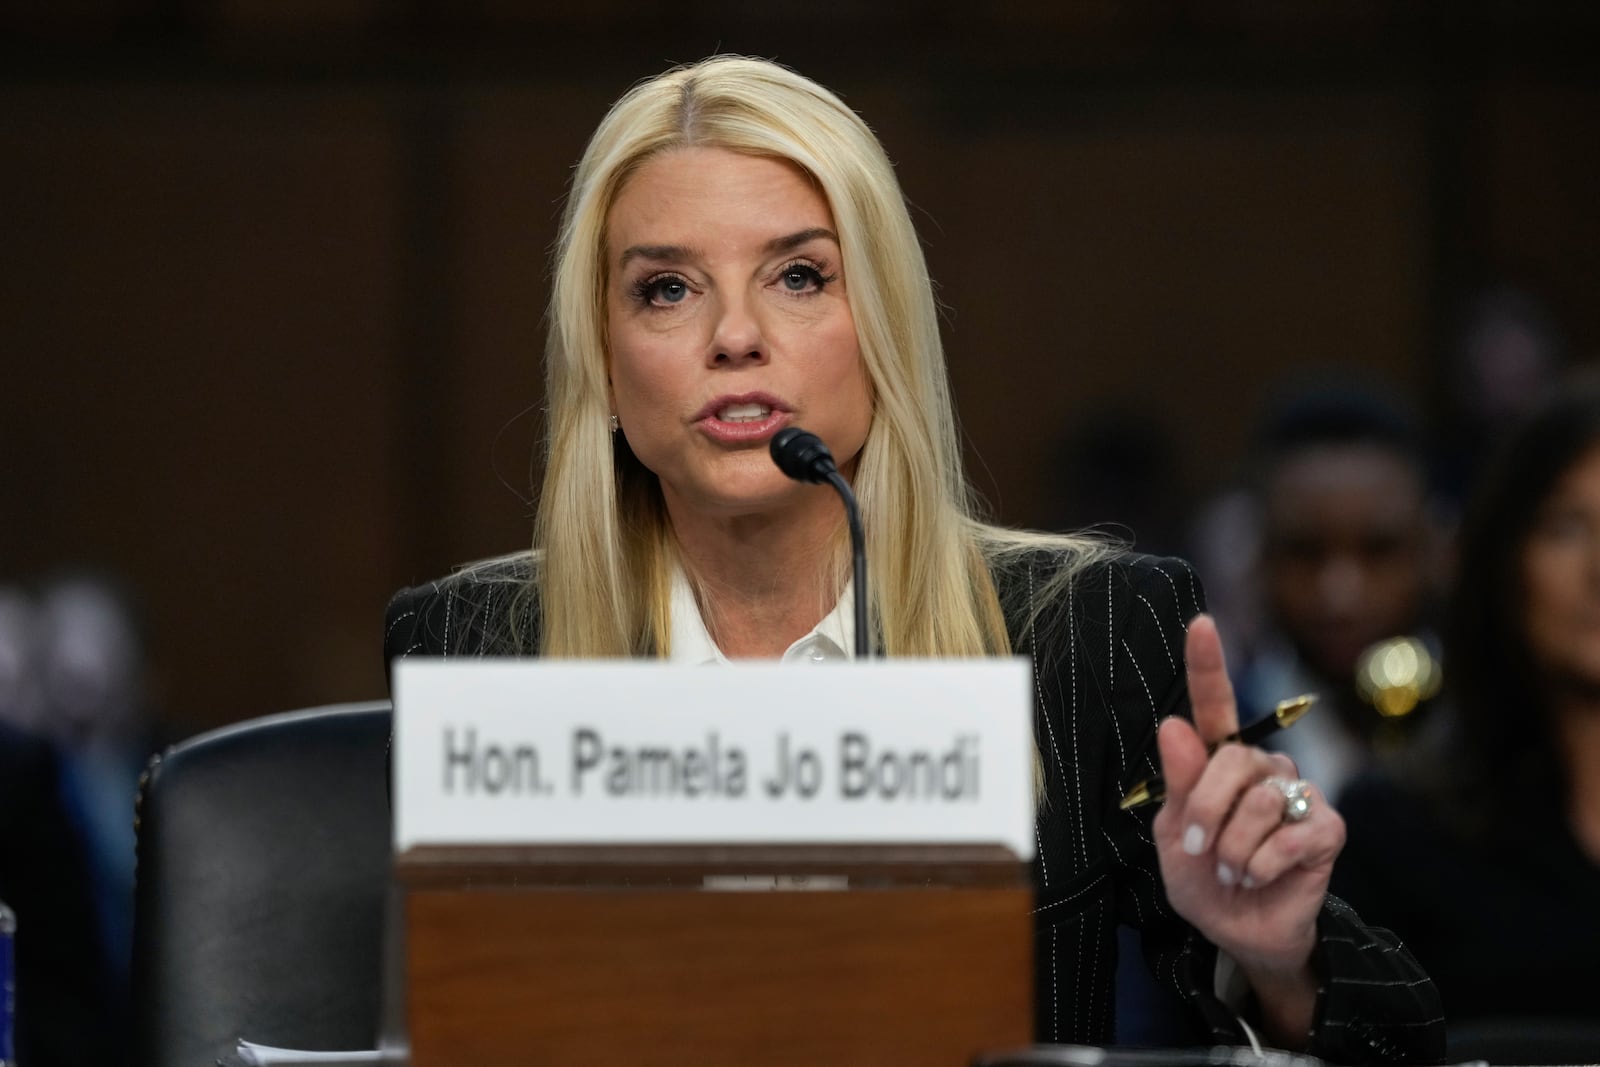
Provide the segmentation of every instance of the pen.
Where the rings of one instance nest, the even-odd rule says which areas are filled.
[[[1317,699],[1316,694],[1306,694],[1279,702],[1272,712],[1214,743],[1207,745],[1208,752],[1214,753],[1220,745],[1235,742],[1254,744],[1263,740],[1278,730],[1287,728],[1309,711]],[[1125,811],[1160,802],[1167,798],[1163,776],[1157,775],[1138,783],[1120,800],[1119,809]]]

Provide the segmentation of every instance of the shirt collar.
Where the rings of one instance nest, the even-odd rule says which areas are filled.
[[[670,605],[670,662],[697,665],[724,664],[730,662],[714,642],[706,628],[687,577],[681,566],[673,563]],[[789,646],[779,659],[785,662],[826,662],[850,659],[854,641],[853,589],[851,580],[847,580],[844,590],[832,610],[807,634]]]

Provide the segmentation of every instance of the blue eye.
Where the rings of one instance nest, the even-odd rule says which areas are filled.
[[[663,275],[641,279],[631,287],[633,299],[639,304],[657,307],[670,307],[682,303],[690,293],[690,288],[686,280],[676,275]]]
[[[816,269],[806,265],[794,265],[783,269],[781,280],[784,289],[790,292],[799,293],[821,288],[824,280]]]
[[[665,278],[655,281],[651,286],[651,296],[654,301],[667,304],[676,304],[684,300],[688,294],[688,287],[681,279],[673,278]]]

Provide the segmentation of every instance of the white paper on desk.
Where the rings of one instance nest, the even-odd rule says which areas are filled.
[[[247,1067],[310,1067],[327,1064],[352,1064],[383,1065],[395,1062],[381,1050],[321,1051],[287,1049],[260,1044],[241,1039],[237,1043],[237,1059]]]
[[[748,661],[708,668],[633,661],[583,661],[403,659],[394,666],[396,850],[422,845],[509,844],[998,844],[1026,860],[1034,853],[1032,709],[1028,663],[1013,659],[883,660],[822,665]]]

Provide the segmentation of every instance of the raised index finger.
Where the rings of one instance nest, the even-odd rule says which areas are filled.
[[[1227,670],[1220,638],[1214,620],[1207,614],[1200,614],[1189,622],[1185,645],[1188,685],[1196,730],[1206,743],[1215,743],[1238,730],[1239,724],[1233,688]]]

